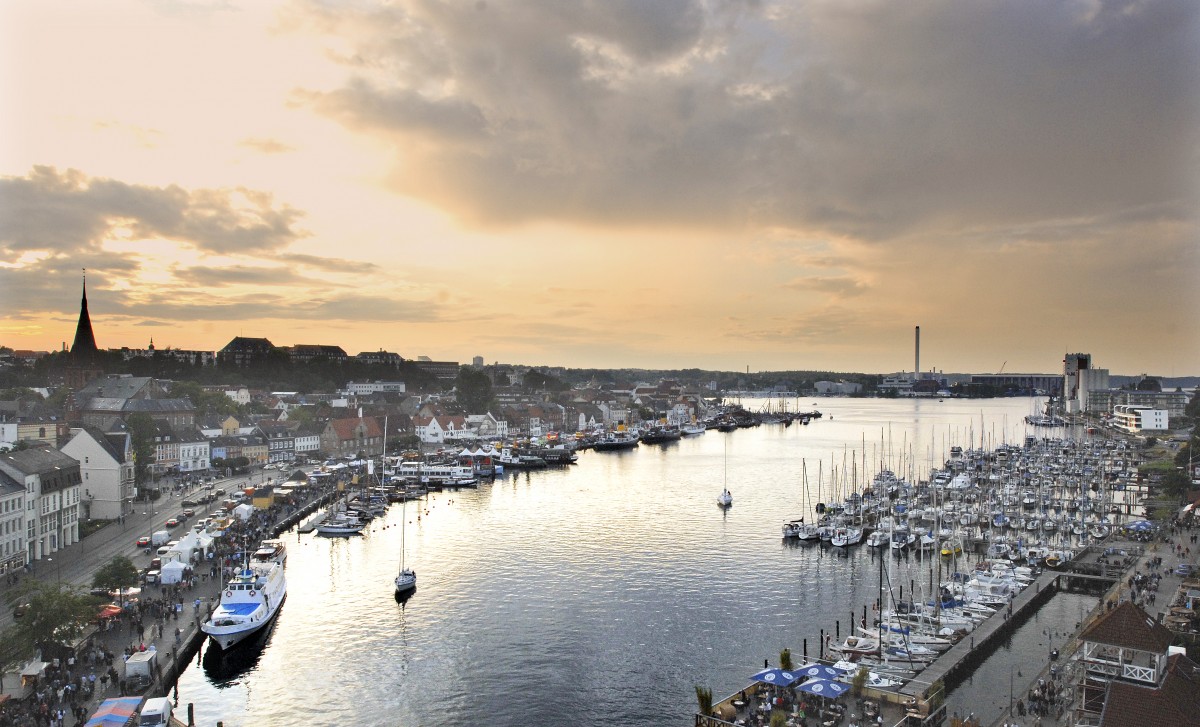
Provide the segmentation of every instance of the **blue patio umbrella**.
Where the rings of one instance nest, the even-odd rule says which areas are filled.
[[[841,696],[851,689],[850,685],[828,679],[811,679],[797,687],[801,690],[819,696],[833,698]]]
[[[753,681],[785,687],[789,687],[803,680],[805,676],[793,671],[790,671],[777,668],[769,668],[761,671],[750,677]]]
[[[1125,529],[1129,531],[1138,532],[1145,532],[1154,529],[1154,524],[1146,520],[1138,520],[1126,524]]]
[[[803,665],[800,668],[794,671],[805,678],[815,678],[827,680],[832,680],[844,675],[845,672],[826,665],[814,663]]]

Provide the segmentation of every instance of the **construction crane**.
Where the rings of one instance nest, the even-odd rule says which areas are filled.
[[[1006,359],[1002,364],[999,371],[997,375],[1002,374],[1005,367],[1007,363]]]

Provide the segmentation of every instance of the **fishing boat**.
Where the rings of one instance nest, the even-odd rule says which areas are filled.
[[[268,626],[276,616],[286,596],[286,579],[284,573],[286,549],[282,541],[263,541],[263,543],[226,584],[217,606],[200,628],[222,649],[227,650]]]

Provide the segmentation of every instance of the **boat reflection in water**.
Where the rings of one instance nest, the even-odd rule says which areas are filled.
[[[221,689],[233,686],[239,683],[241,677],[256,670],[264,651],[269,645],[277,620],[273,620],[269,625],[231,648],[223,649],[211,640],[207,641],[201,661],[204,673],[216,688]]]

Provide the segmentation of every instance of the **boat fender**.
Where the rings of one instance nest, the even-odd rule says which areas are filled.
[[[252,590],[249,593],[250,596],[253,597],[256,595],[256,591]]]
[[[233,592],[230,590],[226,592],[226,596],[228,597],[232,597],[233,596]]]

